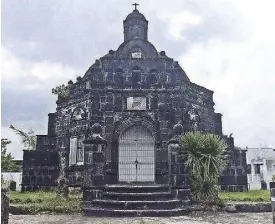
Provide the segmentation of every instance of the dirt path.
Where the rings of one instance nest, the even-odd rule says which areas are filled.
[[[72,224],[81,223],[86,224],[90,223],[95,224],[135,224],[178,224],[182,223],[187,224],[214,224],[212,223],[219,224],[272,224],[272,213],[211,213],[207,214],[191,215],[187,216],[173,217],[161,218],[163,217],[129,218],[109,218],[85,217],[81,215],[14,215],[10,216],[9,224],[24,224],[22,223],[33,224],[39,223],[44,224]]]

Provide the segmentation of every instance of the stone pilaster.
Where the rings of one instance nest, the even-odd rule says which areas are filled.
[[[99,199],[102,198],[102,189],[105,182],[105,164],[106,162],[105,147],[107,144],[106,140],[102,138],[101,134],[102,134],[102,126],[96,123],[92,127],[92,136],[82,142],[85,144],[84,151],[84,175],[83,188],[82,186],[83,192],[83,208],[84,212],[88,210],[91,204],[90,202],[95,199]]]
[[[168,145],[169,157],[169,161],[170,169],[169,167],[170,179],[170,185],[172,189],[172,194],[175,199],[179,199],[182,200],[183,204],[187,204],[189,203],[190,191],[188,184],[188,171],[185,166],[185,162],[183,157],[180,151],[180,137],[183,132],[183,126],[180,124],[176,124],[173,128],[173,138],[169,140]]]

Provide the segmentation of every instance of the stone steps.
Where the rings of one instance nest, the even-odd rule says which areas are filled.
[[[104,190],[105,191],[111,191],[125,193],[136,193],[141,192],[139,193],[154,192],[168,192],[169,190],[169,186],[167,185],[154,185],[150,184],[146,185],[140,185],[134,184],[136,185],[105,185]]]
[[[176,216],[185,215],[189,213],[189,209],[185,208],[165,209],[147,209],[139,210],[141,209],[135,210],[123,210],[111,209],[97,208],[85,207],[84,205],[85,214],[89,216],[102,216],[121,217],[143,217],[147,216],[151,217],[158,216],[156,217],[163,216]]]
[[[94,216],[163,216],[182,215],[186,214],[188,210],[185,205],[188,204],[188,200],[173,199],[173,198],[169,185],[138,184],[134,184],[128,185],[123,184],[121,185],[106,185],[102,188],[101,193],[96,193],[94,199],[90,200],[84,200],[83,205],[84,214]]]
[[[181,200],[168,200],[162,201],[164,200],[152,201],[147,201],[149,200],[143,201],[128,201],[108,200],[103,200],[99,199],[97,200],[93,200],[92,202],[88,202],[89,205],[96,207],[104,208],[117,209],[127,209],[132,210],[141,209],[172,209],[177,208],[181,206]]]
[[[145,200],[171,200],[172,198],[171,193],[169,192],[158,192],[134,193],[129,193],[111,192],[103,192],[103,194],[102,194],[104,199],[115,200],[123,200],[121,201],[128,200],[126,201],[131,200],[129,201],[138,200],[142,201]]]

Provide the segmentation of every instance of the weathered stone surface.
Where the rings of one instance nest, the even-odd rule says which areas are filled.
[[[33,152],[24,152],[23,180],[22,188],[26,190],[33,190],[45,187],[54,187],[56,180],[56,171],[50,171],[60,169],[60,175],[65,175],[69,181],[69,185],[73,187],[79,187],[82,181],[84,186],[90,185],[92,180],[84,182],[81,176],[88,177],[88,172],[96,172],[97,166],[85,167],[93,161],[103,160],[91,152],[103,151],[108,163],[108,168],[102,167],[104,179],[99,182],[109,184],[118,182],[119,150],[119,135],[132,126],[141,126],[147,129],[152,135],[155,141],[155,184],[165,184],[186,185],[186,180],[180,176],[189,172],[180,164],[184,164],[184,159],[178,155],[171,158],[174,165],[170,168],[168,157],[168,142],[174,134],[191,131],[201,131],[216,134],[224,138],[228,145],[228,152],[230,160],[228,168],[221,177],[220,181],[222,190],[245,191],[247,187],[245,153],[240,153],[234,146],[234,138],[223,135],[221,114],[214,112],[213,91],[191,82],[186,74],[177,61],[171,58],[163,51],[158,52],[154,45],[148,41],[148,22],[143,15],[136,10],[131,13],[124,21],[124,42],[115,50],[110,50],[89,67],[83,77],[79,77],[75,83],[71,82],[68,84],[69,90],[68,96],[64,97],[58,96],[56,113],[49,113],[48,135],[38,137],[37,151]],[[69,167],[70,137],[75,136],[83,136],[87,139],[93,135],[98,142],[95,122],[102,127],[102,137],[106,140],[107,146],[103,146],[99,149],[94,146],[85,146],[84,166],[79,163]],[[143,107],[132,109],[127,104],[129,97],[137,97],[145,99]],[[40,168],[44,160],[42,154],[50,156],[55,155],[49,162],[45,164],[41,175]],[[87,149],[90,154],[86,156]],[[61,155],[59,160],[58,153]]]
[[[8,224],[9,220],[9,202],[10,198],[9,197],[9,193],[8,189],[4,188],[1,188],[1,224]]]

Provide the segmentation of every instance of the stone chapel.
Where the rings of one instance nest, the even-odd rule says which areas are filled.
[[[83,140],[88,139],[93,133],[93,125],[98,124],[102,130],[99,134],[108,143],[101,148],[104,152],[103,173],[102,185],[137,184],[167,185],[175,189],[188,189],[187,179],[188,175],[180,158],[171,161],[168,143],[175,135],[190,131],[199,131],[217,134],[227,142],[230,161],[228,167],[220,178],[221,189],[231,191],[243,191],[247,189],[246,167],[246,159],[245,152],[236,149],[234,145],[234,139],[223,134],[222,127],[222,115],[214,111],[213,91],[192,82],[178,62],[172,58],[164,51],[158,51],[148,39],[148,20],[135,8],[126,18],[123,22],[124,41],[120,44],[116,50],[111,50],[93,63],[82,77],[78,77],[76,82],[68,81],[68,95],[58,97],[56,112],[49,114],[47,135],[38,135],[36,151],[24,151],[22,191],[56,188],[60,169],[65,167],[65,174],[71,187],[83,187],[85,163],[85,157]]]

